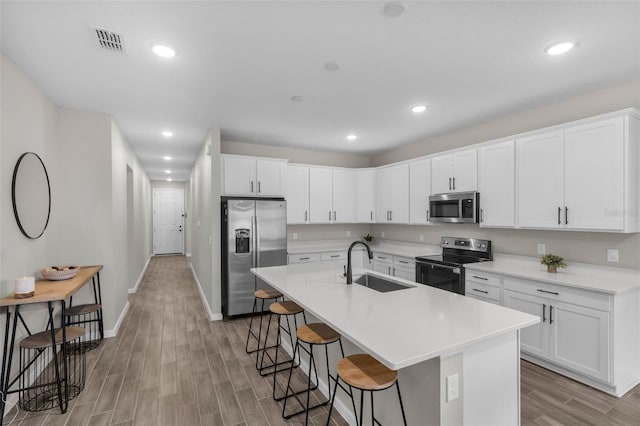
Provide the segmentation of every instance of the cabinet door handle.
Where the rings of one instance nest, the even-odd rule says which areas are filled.
[[[378,256],[379,259],[386,259],[386,257],[382,256]]]
[[[370,219],[372,222],[373,218],[373,212],[374,211],[370,210]]]
[[[546,304],[541,305],[543,306],[543,321],[542,321],[543,323],[546,322]]]
[[[483,218],[483,210],[481,207],[480,212],[480,222],[482,223],[484,219]]]
[[[392,272],[393,277],[394,275],[395,277],[395,272],[396,270],[394,266],[392,269],[393,274]]]
[[[479,289],[473,288],[472,290],[480,293],[487,294],[488,294],[488,291],[481,290]]]
[[[308,260],[311,258],[307,257],[300,257],[299,260]]]
[[[561,209],[562,211],[561,207],[558,207],[557,220],[558,218],[558,225],[561,225]]]
[[[478,279],[488,281],[488,278],[480,276],[474,275],[472,275],[472,277]]]
[[[251,187],[250,192],[253,193],[254,191],[254,182],[252,181],[251,180],[250,185]]]
[[[568,207],[565,206],[565,224],[568,225]]]
[[[391,275],[391,268],[389,265],[388,270],[388,275]]]
[[[549,324],[553,324],[553,307],[551,304],[549,307],[550,316],[549,314]]]
[[[392,211],[390,211],[390,221],[392,221]]]
[[[453,189],[452,188],[451,181],[451,177],[449,177],[449,190]]]
[[[331,221],[331,217],[332,217],[331,211],[328,212],[328,217],[329,221]]]
[[[339,255],[332,255],[329,257],[333,258],[337,258],[341,256]]]
[[[308,211],[305,211],[304,218],[305,223],[308,219]]]
[[[430,217],[428,208],[426,211],[426,221],[429,222]]]
[[[455,183],[455,177],[453,177],[453,190],[457,189],[456,188]]]
[[[398,262],[400,263],[407,264],[410,262],[406,261],[399,260]]]
[[[336,211],[333,211],[333,220],[336,221]]]
[[[257,185],[258,191],[259,194],[261,191],[261,183],[262,182],[258,181],[258,187]]]
[[[541,289],[537,289],[538,292],[542,292],[544,293],[556,295],[556,296],[560,294],[558,292],[554,292]]]

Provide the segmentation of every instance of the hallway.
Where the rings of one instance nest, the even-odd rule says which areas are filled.
[[[271,377],[261,378],[255,369],[255,358],[245,353],[248,319],[209,322],[189,265],[189,259],[182,256],[161,256],[152,258],[137,293],[129,296],[129,308],[117,337],[105,340],[99,348],[87,354],[87,380],[85,388],[79,396],[70,402],[69,409],[63,416],[57,409],[40,412],[19,412],[16,416],[14,408],[5,415],[5,423],[12,420],[11,425],[93,425],[205,425],[209,426],[258,425],[282,425],[287,424],[281,417],[279,404],[273,401],[271,395]],[[327,409],[321,408],[313,412],[314,423],[325,425]],[[289,424],[301,423],[299,417]]]

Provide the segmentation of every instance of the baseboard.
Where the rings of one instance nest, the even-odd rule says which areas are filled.
[[[150,260],[153,255],[149,256],[140,274],[134,287],[135,288],[132,288],[128,289],[128,294],[132,294],[136,293],[139,287],[148,267]]]
[[[338,412],[349,425],[356,425],[356,419],[351,406],[348,406],[337,397],[334,401],[334,409],[338,411]],[[317,379],[317,383],[313,380],[312,376],[312,383],[315,383],[322,394],[328,399],[329,391],[327,384],[323,380],[318,377]],[[286,339],[281,339],[281,346],[291,358],[293,354],[293,349],[290,344]],[[310,371],[308,362],[300,356],[300,368],[304,371]]]
[[[129,303],[128,300],[120,314],[116,323],[113,329],[104,331],[104,336],[105,338],[109,338],[117,336],[120,327],[129,308]]]
[[[208,302],[204,293],[200,282],[194,269],[192,264],[190,262],[190,267],[195,281],[197,285],[201,299],[205,307],[208,317],[210,321],[219,321],[223,319],[222,313],[213,313]]]
[[[185,257],[189,258],[193,255],[191,253],[185,253]]]

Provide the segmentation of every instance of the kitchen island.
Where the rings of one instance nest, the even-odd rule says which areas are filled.
[[[430,425],[444,424],[451,425],[473,424],[519,425],[519,330],[539,322],[539,317],[395,278],[411,287],[406,289],[383,293],[355,284],[346,286],[339,267],[329,267],[325,264],[299,264],[253,269],[253,273],[304,308],[310,321],[323,321],[342,335],[347,355],[362,352],[369,353],[389,368],[398,370],[409,424]],[[383,423],[396,424],[401,419],[396,395],[392,392],[376,394],[376,410]],[[346,395],[339,393],[336,407],[347,420],[354,421]],[[458,395],[447,398],[447,378],[458,381]],[[330,364],[333,372],[339,358],[338,350],[330,352]],[[320,379],[319,387],[326,393],[326,384]],[[449,394],[456,391],[451,383]],[[327,376],[319,370],[320,378]]]

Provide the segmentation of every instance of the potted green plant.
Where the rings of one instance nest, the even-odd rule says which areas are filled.
[[[368,234],[362,237],[367,243],[372,243],[374,237],[368,233]]]
[[[547,266],[547,272],[553,273],[557,272],[557,268],[566,268],[566,264],[563,258],[559,256],[551,254],[547,254],[541,258],[540,263]]]

